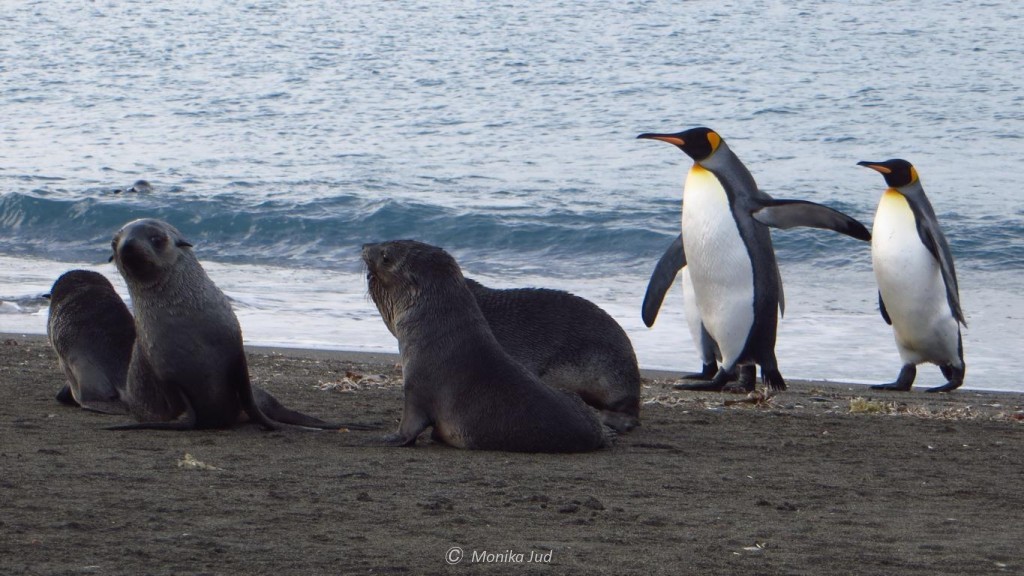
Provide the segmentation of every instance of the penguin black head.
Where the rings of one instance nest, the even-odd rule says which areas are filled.
[[[673,134],[644,133],[638,136],[639,139],[651,139],[660,140],[675,145],[694,160],[699,161],[706,159],[716,151],[722,143],[722,139],[714,130],[704,127],[699,127]]]
[[[895,188],[899,188],[916,182],[919,178],[916,170],[912,164],[905,160],[901,159],[892,159],[882,162],[860,161],[858,165],[870,168],[882,174],[888,186]]]

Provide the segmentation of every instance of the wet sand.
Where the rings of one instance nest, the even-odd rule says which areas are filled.
[[[248,425],[225,431],[180,432],[103,430],[126,419],[60,406],[53,397],[64,381],[53,353],[39,337],[6,336],[0,342],[0,569],[2,574],[580,574],[1020,574],[1024,569],[1020,546],[1024,538],[1024,405],[1023,395],[962,390],[951,394],[878,393],[861,386],[792,381],[790,390],[765,402],[739,402],[744,396],[672,392],[670,374],[647,373],[641,428],[619,437],[613,448],[589,454],[555,455],[459,451],[422,438],[414,448],[381,447],[378,439],[397,426],[402,404],[400,377],[392,357],[324,352],[254,349],[249,352],[251,376],[288,406],[334,421],[381,422],[381,432],[263,431]]]

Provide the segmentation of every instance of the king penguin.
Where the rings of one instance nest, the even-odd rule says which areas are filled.
[[[705,328],[694,296],[692,279],[686,265],[681,233],[665,252],[652,273],[642,306],[642,318],[648,328],[653,326],[667,291],[677,275],[681,277],[684,306],[684,315],[692,340],[699,348],[702,365],[701,372],[683,374],[680,379],[710,382],[718,372],[718,364],[721,360],[721,353],[717,344]],[[746,390],[753,389],[755,378],[755,365],[751,364],[742,367],[739,379],[740,386]]]
[[[903,159],[892,159],[882,162],[861,161],[858,165],[870,168],[882,174],[888,187],[878,205],[873,226],[872,263],[879,290],[879,306],[882,317],[893,329],[896,343],[903,365],[895,383],[871,386],[875,389],[909,391],[916,376],[916,365],[926,361],[938,365],[948,383],[927,390],[930,392],[948,392],[962,386],[966,368],[964,360],[960,325],[966,323],[961,309],[953,258],[949,246],[913,165]]]
[[[695,161],[684,184],[681,226],[682,232],[683,261],[690,272],[695,300],[702,322],[721,352],[721,367],[710,383],[676,385],[676,389],[699,390],[722,390],[734,376],[737,365],[760,364],[762,381],[771,390],[785,390],[786,384],[778,368],[774,350],[779,312],[785,310],[782,285],[768,227],[786,228],[805,226],[831,229],[865,241],[870,240],[870,234],[864,226],[852,218],[830,208],[810,202],[797,200],[777,200],[759,190],[751,174],[718,133],[705,126],[671,134],[645,133],[637,138],[659,140],[675,145]],[[655,286],[655,291],[663,294],[667,287]]]

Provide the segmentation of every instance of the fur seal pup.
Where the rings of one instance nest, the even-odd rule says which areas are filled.
[[[119,398],[124,388],[135,335],[134,321],[127,307],[107,278],[99,273],[86,270],[72,270],[63,274],[54,282],[49,295],[50,303],[47,326],[48,340],[58,356],[58,362],[68,381],[55,397],[61,403],[110,414],[128,414],[127,408]]]
[[[410,240],[365,244],[361,254],[367,268],[368,291],[389,330],[398,338],[404,381],[404,409],[398,433],[387,437],[387,443],[394,446],[412,446],[421,432],[432,426],[434,439],[459,448],[527,452],[579,452],[596,450],[608,444],[607,430],[578,396],[547,386],[500,347],[453,257],[438,247]]]
[[[882,174],[888,187],[878,205],[873,226],[872,255],[873,267],[879,289],[879,307],[883,319],[892,326],[897,346],[903,365],[895,383],[871,386],[874,389],[908,391],[916,378],[916,364],[930,362],[938,365],[948,382],[941,386],[929,388],[927,392],[949,392],[962,386],[966,370],[960,325],[967,325],[961,307],[953,256],[913,164],[901,159],[892,159],[882,162],[864,161],[857,163]]]
[[[192,245],[171,224],[155,219],[141,219],[126,224],[112,240],[113,259],[126,282],[134,305],[136,334],[123,399],[130,412],[140,423],[116,428],[202,429],[230,427],[238,422],[241,414],[266,429],[275,429],[278,423],[318,428],[369,428],[361,425],[333,424],[283,407],[270,394],[251,385],[240,326],[227,298],[207,275],[191,250]],[[184,414],[184,420],[174,420]]]
[[[776,361],[775,348],[779,313],[784,310],[782,283],[768,227],[787,228],[805,226],[829,229],[866,241],[871,237],[866,228],[854,219],[833,209],[807,201],[775,199],[759,189],[751,174],[718,133],[705,126],[673,134],[642,133],[638,138],[660,140],[676,146],[694,161],[684,184],[681,227],[686,263],[692,277],[695,299],[703,322],[722,353],[722,366],[711,383],[676,385],[678,389],[701,390],[722,390],[734,375],[736,367],[753,363],[760,365],[762,382],[773,390],[785,390],[786,384]]]
[[[466,277],[466,282],[497,341],[509,355],[550,386],[576,393],[588,404],[600,411],[603,423],[619,432],[628,431],[639,424],[641,378],[634,350],[626,333],[614,319],[594,303],[564,291],[536,288],[492,289]]]

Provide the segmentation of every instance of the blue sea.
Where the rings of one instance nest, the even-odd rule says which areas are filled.
[[[68,0],[64,2],[5,2],[0,16],[0,332],[45,333],[46,307],[41,297],[61,272],[78,267],[101,271],[127,294],[109,258],[112,233],[135,217],[161,217],[184,231],[213,279],[233,298],[248,343],[366,351],[398,350],[368,297],[358,249],[365,242],[408,237],[443,246],[457,258],[466,274],[494,287],[539,286],[569,290],[601,305],[626,328],[644,368],[695,370],[700,361],[684,323],[681,289],[673,288],[651,330],[639,318],[648,275],[679,229],[682,182],[691,161],[672,146],[634,138],[643,131],[672,132],[706,124],[721,133],[768,194],[825,203],[870,224],[885,182],[856,162],[901,157],[914,162],[955,254],[967,327],[963,332],[968,388],[1024,391],[1017,362],[1024,347],[1024,209],[1021,202],[1024,165],[1024,5],[1007,0],[928,2],[896,1],[476,2],[284,1],[163,3]],[[876,384],[894,379],[900,366],[891,331],[879,315],[868,244],[821,230],[773,231],[786,293],[777,349],[784,376]],[[938,368],[922,366],[918,385],[943,383]],[[114,193],[141,178],[154,185],[149,193]]]

